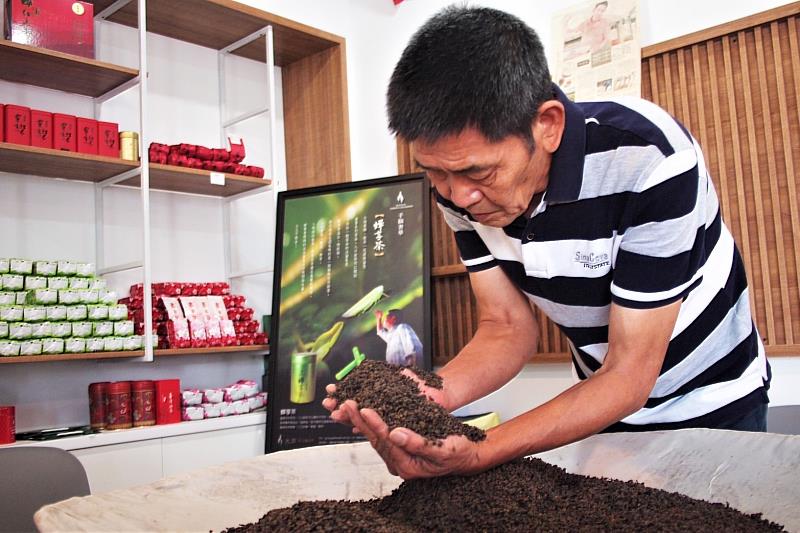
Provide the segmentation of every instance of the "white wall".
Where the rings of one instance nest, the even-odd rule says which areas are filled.
[[[243,0],[247,4],[342,36],[346,38],[352,171],[356,180],[397,174],[395,144],[386,127],[384,96],[390,73],[409,37],[429,16],[452,2],[444,0],[406,0],[397,7],[389,0]],[[264,369],[257,357],[241,356],[232,359],[191,357],[146,365],[117,362],[83,362],[31,365],[4,365],[0,370],[0,404],[17,404],[19,429],[86,422],[85,390],[89,381],[157,377],[181,377],[187,387],[219,384],[243,377],[257,378]],[[63,257],[90,258],[94,256],[93,189],[90,185],[4,175],[0,187],[0,256]],[[218,145],[217,84],[214,52],[155,36],[149,36],[151,85],[150,131],[154,140]],[[195,280],[223,278],[221,204],[219,200],[153,192],[154,280]],[[642,44],[648,45],[788,3],[774,0],[711,0],[706,2],[641,0]],[[530,365],[503,389],[466,410],[473,412],[497,410],[505,420],[546,400],[573,383],[569,365]],[[258,196],[246,200],[233,212],[232,225],[238,243],[233,252],[234,270],[249,269],[271,262],[274,234],[269,199]],[[116,188],[106,196],[107,263],[128,261],[141,257],[140,216],[136,192]],[[0,82],[0,101],[92,115],[91,100],[62,93]],[[518,15],[539,32],[547,48],[550,40],[549,21],[555,11],[578,2],[522,2],[511,0],[488,0],[471,4],[500,8]],[[132,66],[137,64],[133,31],[117,24],[98,25],[99,59]],[[774,380],[771,395],[775,404],[800,403],[800,357],[773,359]],[[104,106],[102,118],[119,121],[123,129],[136,129],[136,94],[132,92]],[[269,310],[271,276],[265,275],[238,285],[260,314]],[[245,94],[258,98],[260,69],[247,63],[237,63],[231,70]],[[260,164],[264,153],[259,124],[247,124],[248,161]],[[123,290],[132,280],[120,275],[112,281]],[[286,167],[279,156],[280,171]]]

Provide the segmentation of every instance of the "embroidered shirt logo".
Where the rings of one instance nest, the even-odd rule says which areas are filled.
[[[609,253],[596,253],[592,252],[588,253],[584,253],[576,251],[574,261],[582,264],[585,269],[595,269],[610,265]]]

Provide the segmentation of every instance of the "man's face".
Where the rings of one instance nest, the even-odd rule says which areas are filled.
[[[469,212],[476,221],[487,226],[504,227],[526,211],[534,194],[546,188],[551,155],[542,149],[530,150],[529,145],[521,138],[513,135],[494,143],[489,141],[479,132],[473,128],[467,128],[458,134],[445,137],[434,142],[416,141],[412,143],[416,161],[419,167],[424,170],[440,195]]]

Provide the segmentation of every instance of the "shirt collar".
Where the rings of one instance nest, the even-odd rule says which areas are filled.
[[[581,189],[585,152],[586,135],[585,116],[581,108],[567,98],[563,92],[557,85],[553,84],[553,89],[556,99],[564,105],[565,111],[565,127],[559,148],[554,152],[551,161],[545,198],[548,204],[573,201],[577,200]]]

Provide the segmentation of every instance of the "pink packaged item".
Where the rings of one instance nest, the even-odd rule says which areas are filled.
[[[183,391],[182,392],[182,397],[183,405],[186,406],[198,405],[202,403],[203,399],[203,394],[200,390],[196,389],[188,389]]]
[[[259,391],[258,385],[255,381],[251,380],[240,380],[235,384],[243,388],[245,392],[245,397],[251,397],[256,395]]]
[[[237,401],[246,398],[246,393],[247,389],[237,384],[235,384],[224,388],[224,400],[230,402]]]
[[[237,337],[233,321],[229,320],[220,320],[220,326],[223,342],[225,346],[233,346],[237,345]]]
[[[217,403],[203,403],[202,406],[204,413],[204,418],[216,418],[222,416],[221,404]]]
[[[182,421],[190,421],[201,420],[204,418],[205,414],[204,408],[201,406],[187,406],[182,409]]]
[[[247,398],[250,410],[253,411],[262,408],[266,405],[266,399],[260,395],[257,395]]]
[[[206,403],[221,403],[224,399],[224,390],[220,388],[214,388],[212,389],[205,389],[203,392],[203,401]]]
[[[205,322],[201,320],[191,320],[189,321],[191,336],[191,347],[196,348],[209,346],[206,334]]]
[[[164,308],[169,319],[175,320],[178,319],[183,319],[185,318],[180,302],[177,298],[171,297],[161,297],[159,302]]]
[[[224,340],[221,332],[220,321],[217,319],[212,319],[207,321],[206,322],[206,338],[209,346],[224,346]]]
[[[250,412],[249,399],[243,399],[232,402],[233,407],[236,414],[245,414]]]
[[[205,300],[206,308],[210,315],[214,318],[221,320],[227,320],[228,318],[226,307],[222,296],[206,296]]]
[[[220,415],[224,417],[233,415],[237,414],[232,402],[225,401],[218,404],[220,409]]]

